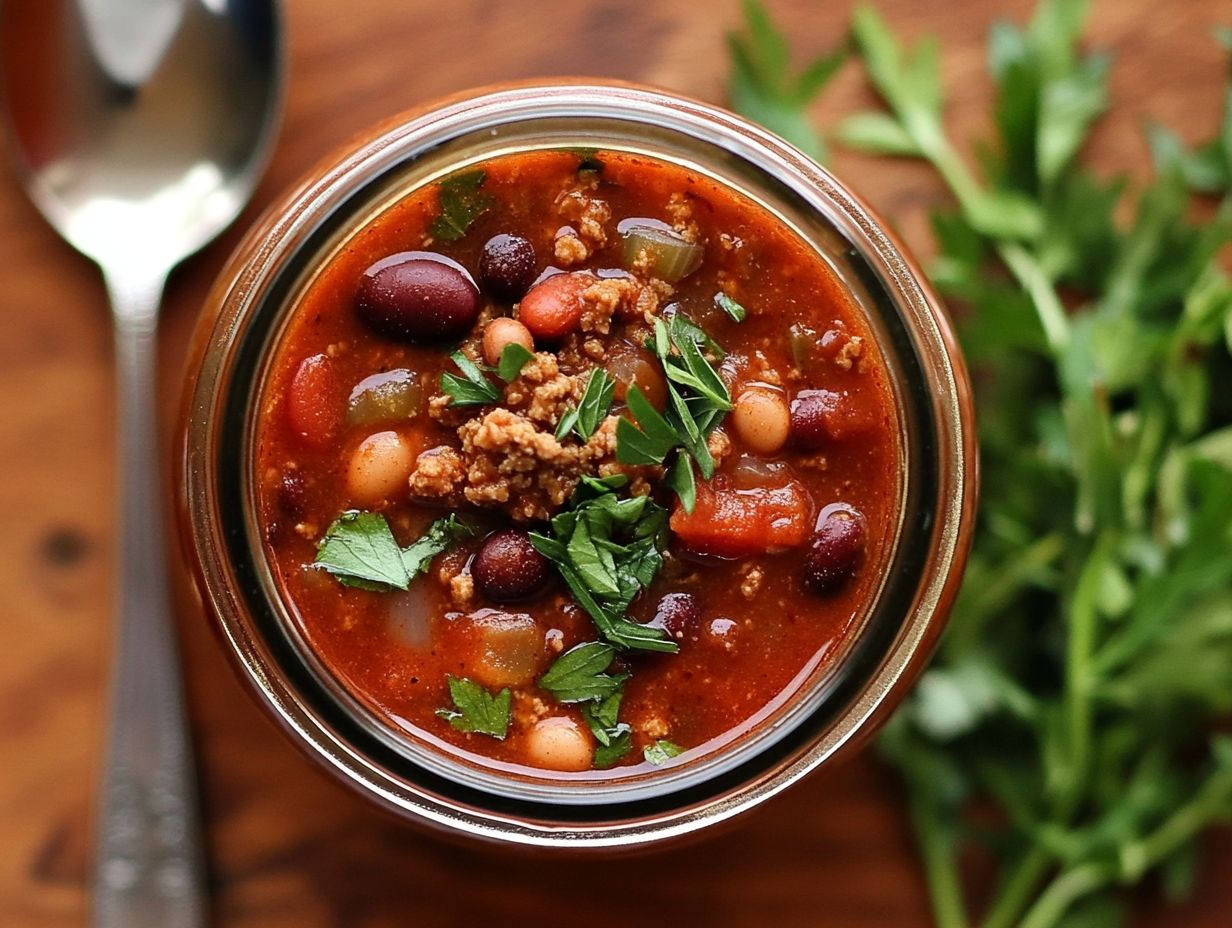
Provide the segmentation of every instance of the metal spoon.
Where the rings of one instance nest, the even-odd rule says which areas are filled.
[[[7,0],[0,9],[2,84],[10,141],[31,198],[60,234],[102,268],[114,315],[118,375],[121,530],[118,618],[109,739],[98,827],[94,923],[101,928],[197,928],[205,923],[205,893],[192,764],[170,608],[162,489],[156,452],[155,337],[159,302],[170,270],[229,225],[246,202],[271,149],[281,102],[284,59],[276,0]]]

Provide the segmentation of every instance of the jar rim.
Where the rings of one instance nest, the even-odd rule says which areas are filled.
[[[971,534],[976,477],[970,391],[964,367],[945,317],[918,270],[860,199],[818,165],[771,134],[713,106],[627,83],[527,83],[478,90],[418,109],[392,120],[338,161],[331,162],[265,214],[238,249],[210,299],[218,319],[199,328],[199,369],[187,395],[183,526],[198,585],[242,677],[302,748],[360,791],[396,810],[468,833],[528,844],[583,846],[642,844],[685,833],[724,819],[775,794],[849,744],[862,739],[900,696],[932,650],[955,592]],[[522,119],[579,121],[589,117],[671,132],[713,149],[717,156],[745,161],[789,187],[812,208],[843,220],[843,232],[866,257],[918,346],[935,424],[936,510],[927,513],[931,538],[912,601],[858,693],[852,694],[833,723],[806,743],[754,756],[768,766],[725,772],[705,784],[627,803],[637,809],[602,806],[607,815],[577,814],[540,797],[534,816],[501,801],[485,803],[482,792],[457,791],[429,776],[419,783],[395,774],[343,736],[339,720],[303,698],[305,681],[286,674],[285,657],[254,622],[228,549],[219,490],[219,448],[233,431],[225,400],[235,381],[236,352],[259,296],[293,253],[335,216],[327,208],[383,172],[439,152],[450,142]]]

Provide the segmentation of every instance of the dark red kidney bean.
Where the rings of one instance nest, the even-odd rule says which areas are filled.
[[[673,638],[678,638],[694,631],[701,622],[702,612],[699,600],[693,594],[680,592],[664,594],[657,605],[654,616],[647,624],[665,631]]]
[[[485,243],[479,264],[480,280],[485,290],[500,299],[510,302],[518,301],[527,291],[536,278],[536,258],[533,245],[524,237],[507,234],[498,234]]]
[[[428,252],[406,252],[390,256],[377,262],[366,270],[360,282],[356,303],[357,313],[364,322],[381,335],[402,340],[441,340],[462,337],[475,323],[480,311],[478,288],[464,268],[450,259]]]
[[[833,509],[823,516],[804,557],[803,578],[806,587],[816,593],[823,594],[833,591],[846,582],[855,572],[863,556],[865,544],[863,518],[853,510]]]
[[[793,400],[790,407],[791,437],[797,445],[808,450],[819,449],[835,438],[830,424],[841,396],[830,390],[801,390]]]
[[[513,602],[531,598],[544,589],[549,577],[550,565],[547,559],[535,549],[526,533],[513,529],[494,532],[486,538],[471,564],[471,573],[482,594],[494,602]]]
[[[316,354],[303,359],[293,375],[286,394],[285,409],[289,426],[299,439],[308,445],[320,448],[328,445],[341,425],[341,398],[342,388],[330,358],[324,354]]]

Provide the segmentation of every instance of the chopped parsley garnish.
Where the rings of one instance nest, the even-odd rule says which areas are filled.
[[[440,380],[440,388],[443,393],[451,397],[454,406],[489,405],[498,402],[501,396],[500,390],[487,378],[482,369],[459,350],[452,353],[449,357],[462,373],[462,378],[450,372],[442,373]]]
[[[450,676],[446,677],[455,709],[437,709],[436,714],[447,721],[457,730],[462,732],[484,734],[503,741],[509,729],[512,698],[511,692],[507,687],[494,695],[469,679]]]
[[[615,383],[603,368],[594,368],[591,372],[578,407],[568,409],[562,417],[554,434],[558,441],[562,441],[571,432],[575,432],[583,442],[587,442],[607,415],[614,395]]]
[[[471,171],[458,174],[440,181],[438,185],[440,208],[440,214],[429,227],[429,232],[434,238],[451,243],[461,238],[474,221],[491,207],[494,198],[480,191],[487,177],[484,171]]]
[[[534,356],[532,352],[517,342],[511,342],[502,350],[497,367],[497,373],[500,378],[507,383],[515,379],[520,373],[523,368]]]
[[[604,700],[618,693],[627,675],[610,675],[605,672],[615,658],[615,649],[610,645],[595,641],[577,645],[561,655],[538,681],[538,686],[551,693],[559,701],[565,703],[595,702]]]
[[[671,467],[667,472],[665,478],[666,485],[674,491],[680,500],[682,506],[687,513],[692,513],[696,500],[696,484],[692,461],[689,455],[682,450],[677,452],[676,457]]]
[[[616,492],[627,484],[627,477],[615,475],[600,480],[585,476],[574,495],[571,508],[551,519],[551,535],[535,532],[529,535],[536,549],[552,561],[580,606],[589,614],[605,640],[620,647],[675,653],[679,648],[661,630],[629,621],[626,612],[634,597],[654,580],[662,564],[662,553],[666,546],[667,512],[647,496],[621,498]]]
[[[668,398],[666,411],[660,414],[636,387],[630,387],[625,401],[637,424],[622,418],[617,427],[617,459],[623,463],[637,465],[662,465],[670,452],[679,447],[695,462],[703,480],[708,480],[714,474],[714,462],[707,443],[708,436],[732,407],[730,391],[703,352],[707,351],[716,358],[722,357],[722,351],[704,331],[677,312],[666,322],[656,319],[652,346],[667,378]],[[669,475],[668,482],[677,492],[686,511],[691,511],[695,498],[695,480],[691,466],[681,464],[679,456]]]
[[[471,528],[457,519],[456,515],[452,514],[447,517],[438,519],[431,523],[424,535],[402,551],[402,558],[411,580],[417,575],[427,573],[432,560],[436,556],[450,549],[456,543],[475,534]]]
[[[611,405],[616,382],[601,368],[596,367],[592,370],[578,408],[577,431],[583,441],[588,441],[606,416]]]
[[[593,766],[598,769],[606,769],[612,766],[625,756],[632,748],[632,737],[630,725],[617,720],[623,695],[623,690],[619,688],[603,700],[582,704],[581,711],[597,743],[593,760]]]
[[[654,744],[644,748],[643,755],[646,761],[656,766],[661,766],[684,752],[683,748],[669,741],[663,740],[657,740]]]
[[[738,323],[743,322],[747,316],[747,309],[742,305],[724,292],[720,291],[715,296],[714,301],[732,320]]]
[[[370,512],[348,511],[339,516],[327,531],[318,550],[313,567],[328,572],[344,585],[375,591],[406,590],[414,576],[427,571],[432,558],[446,550],[459,540],[472,534],[471,529],[452,516],[434,521],[423,536],[404,550],[398,545],[384,515]]]

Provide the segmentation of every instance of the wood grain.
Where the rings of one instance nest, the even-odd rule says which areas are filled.
[[[380,926],[618,924],[649,917],[677,924],[923,928],[930,920],[895,781],[869,757],[814,777],[718,838],[682,850],[605,866],[600,882],[591,863],[560,859],[550,872],[536,856],[442,844],[386,818],[309,767],[240,691],[197,610],[184,598],[181,613],[187,680],[199,754],[216,924],[228,928],[376,928]],[[107,672],[113,561],[113,385],[108,321],[98,275],[43,224],[10,177],[0,187],[0,520],[0,925],[57,928],[84,924],[88,905],[86,881]],[[246,223],[325,152],[379,118],[438,94],[499,79],[581,73],[648,81],[709,100],[721,100],[725,69],[723,34],[738,18],[735,0],[698,6],[689,0],[635,5],[614,0],[542,0],[538,3],[294,0],[288,4],[292,79],[282,140],[268,175],[238,226],[178,272],[167,295],[162,396],[169,416],[181,385],[184,347],[203,293]],[[1098,132],[1091,153],[1108,170],[1143,171],[1142,122],[1156,118],[1197,139],[1215,124],[1222,64],[1208,29],[1230,12],[1225,0],[1194,0],[1162,6],[1150,0],[1105,0],[1095,5],[1092,38],[1115,53],[1115,113]],[[954,99],[949,115],[961,138],[976,138],[987,130],[984,36],[993,17],[1025,14],[1024,2],[880,0],[879,6],[905,35],[938,32],[946,42],[945,79]],[[927,252],[925,210],[940,194],[928,173],[915,166],[839,155],[834,166],[896,223],[913,245]],[[1192,902],[1169,908],[1149,888],[1134,900],[1138,926],[1226,927],[1232,908],[1232,837],[1212,834]],[[836,41],[848,3],[778,3],[776,7],[803,56]],[[868,99],[856,71],[847,69],[816,113],[822,123]]]

